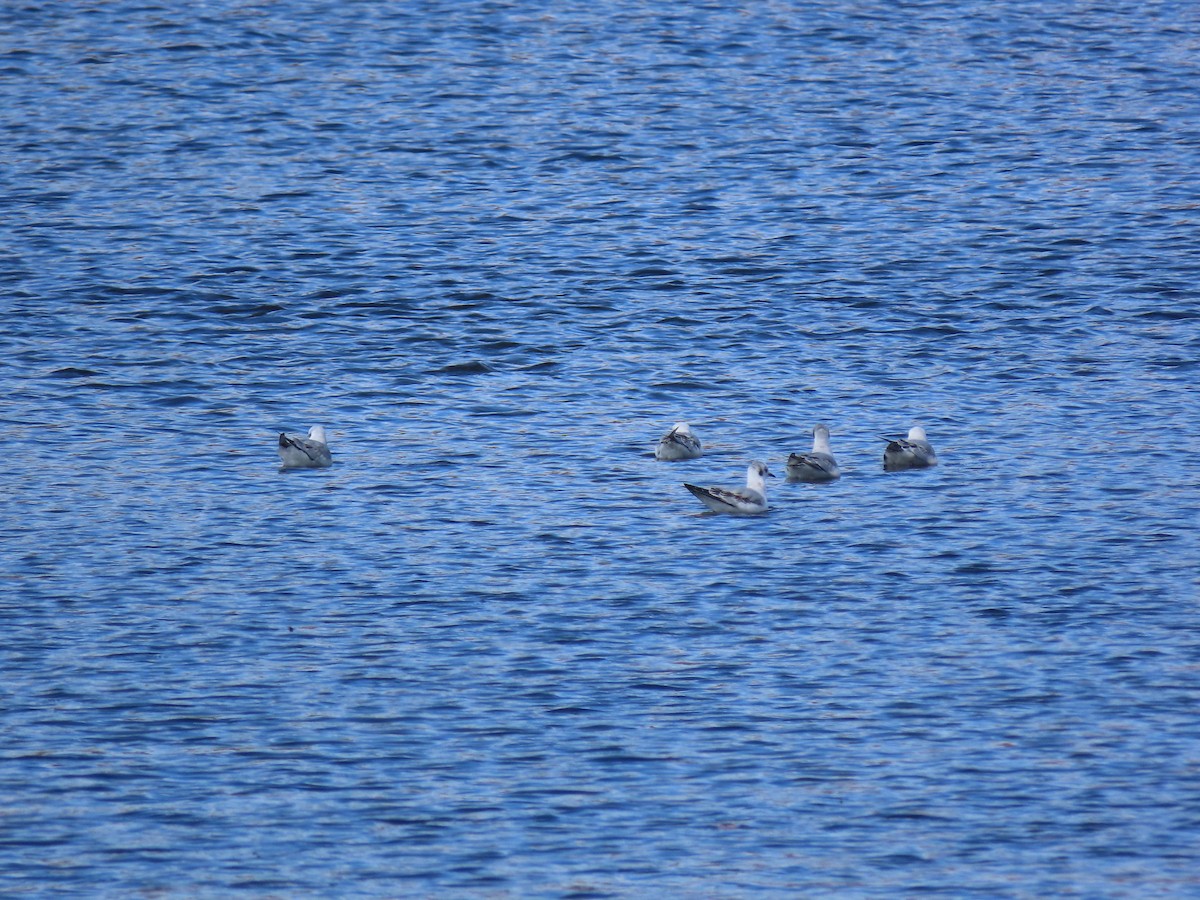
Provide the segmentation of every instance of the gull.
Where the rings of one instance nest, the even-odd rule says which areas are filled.
[[[914,426],[909,430],[907,438],[881,438],[889,442],[884,452],[883,462],[885,471],[894,471],[935,466],[938,461],[933,448],[927,439],[924,427]]]
[[[284,468],[311,468],[328,467],[333,463],[327,444],[324,426],[317,425],[310,428],[307,438],[280,433],[278,443],[278,451]]]
[[[813,448],[811,453],[792,453],[787,460],[787,472],[789,480],[805,482],[827,482],[840,478],[840,472],[830,448],[830,433],[828,427],[823,424],[817,424],[813,430]]]
[[[702,454],[701,440],[690,430],[689,425],[685,422],[679,422],[665,435],[661,438],[655,450],[655,458],[661,461],[674,461],[699,458]]]
[[[735,514],[756,514],[765,512],[768,507],[766,498],[764,477],[774,477],[762,461],[753,461],[747,469],[746,484],[745,488],[701,487],[687,483],[683,485],[712,511]]]

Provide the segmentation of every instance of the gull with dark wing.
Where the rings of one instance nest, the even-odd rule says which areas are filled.
[[[831,481],[840,477],[840,471],[832,454],[830,446],[830,433],[828,427],[823,424],[817,424],[813,430],[813,450],[808,453],[791,453],[787,461],[787,476],[789,481],[817,483]]]
[[[894,471],[935,466],[938,462],[935,452],[927,438],[924,428],[920,426],[914,426],[909,430],[907,438],[896,438],[882,437],[889,442],[884,452],[883,462],[885,471]]]
[[[774,477],[762,461],[753,461],[747,469],[746,484],[743,488],[701,487],[687,483],[683,485],[709,509],[714,512],[746,515],[762,513],[769,509],[765,493],[765,477]]]
[[[665,435],[661,438],[655,450],[655,458],[661,461],[673,461],[699,458],[702,454],[702,448],[700,440],[690,429],[689,425],[685,422],[679,422]]]
[[[278,443],[278,452],[284,469],[329,467],[332,463],[324,426],[317,425],[310,428],[307,438],[280,433]]]

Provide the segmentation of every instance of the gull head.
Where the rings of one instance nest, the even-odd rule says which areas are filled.
[[[327,444],[326,434],[324,426],[318,425],[310,427],[308,434],[309,439],[323,444]]]
[[[750,465],[748,469],[748,476],[756,479],[761,482],[766,477],[776,477],[769,470],[766,464],[755,459]]]
[[[908,434],[908,439],[914,441],[923,441],[927,440],[925,429],[921,426],[918,425],[911,428]]]
[[[819,423],[815,425],[813,430],[814,442],[814,451],[830,453],[830,432],[827,426]]]

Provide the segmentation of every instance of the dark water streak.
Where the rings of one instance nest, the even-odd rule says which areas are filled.
[[[709,4],[120,4],[28,3],[0,11],[0,288],[5,299],[0,361],[7,468],[3,505],[0,889],[37,895],[692,896],[1188,896],[1196,893],[1198,505],[1197,321],[1200,20],[1191,5],[1118,3]],[[780,464],[825,420],[845,476],[832,486],[771,485],[772,512],[751,521],[704,516],[679,482],[732,483],[754,456]],[[277,473],[274,434],[319,423],[329,428],[336,466],[321,472]],[[884,475],[876,434],[926,425],[944,463],[933,471]],[[682,418],[706,440],[704,460],[658,465],[652,442]]]

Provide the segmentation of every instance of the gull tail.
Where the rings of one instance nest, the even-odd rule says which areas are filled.
[[[688,483],[684,483],[684,487],[705,504],[710,509],[714,511],[731,510],[735,510],[738,508],[722,498],[709,489]]]

